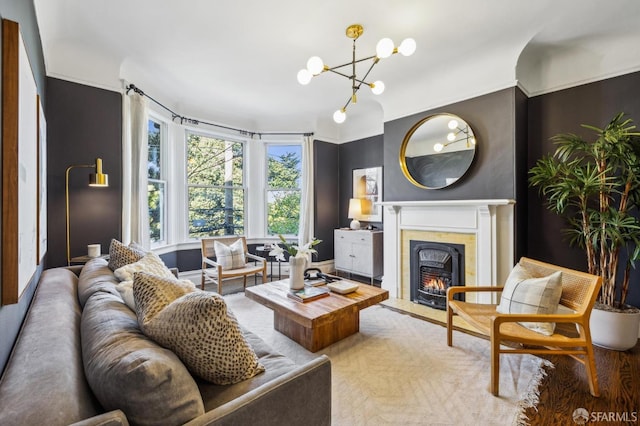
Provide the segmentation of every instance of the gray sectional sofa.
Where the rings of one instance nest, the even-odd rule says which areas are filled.
[[[320,356],[304,365],[297,365],[284,355],[276,353],[257,336],[243,329],[244,334],[266,371],[247,380],[231,385],[215,385],[193,377],[175,354],[152,341],[141,332],[134,312],[125,305],[115,287],[118,281],[103,259],[94,259],[85,265],[77,275],[72,268],[56,268],[44,271],[16,344],[0,381],[0,425],[111,425],[144,424],[168,425],[175,424],[202,425],[326,425],[331,423],[331,365],[327,356]]]

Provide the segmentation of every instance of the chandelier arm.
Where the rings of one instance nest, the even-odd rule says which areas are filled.
[[[329,71],[344,77],[348,79],[354,79],[354,77],[350,76],[340,72],[333,70],[326,70]],[[355,81],[367,85],[370,84],[365,81],[360,80],[356,78],[355,77]]]
[[[366,73],[365,74],[362,81],[358,80],[355,80],[360,83],[358,86],[358,90],[362,84],[364,84],[368,85],[365,80],[373,68],[379,61],[379,59],[376,60],[373,61],[373,62]]]
[[[356,60],[353,62],[351,62],[332,67],[329,68],[324,70],[325,71],[332,71],[336,69],[352,65],[355,61],[355,63],[359,63],[364,61],[372,59],[377,58],[376,54],[368,57]]]

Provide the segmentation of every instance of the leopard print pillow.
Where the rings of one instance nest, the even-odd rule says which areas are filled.
[[[223,298],[215,293],[181,287],[176,281],[139,272],[134,274],[133,290],[136,303],[136,312],[141,329],[149,337],[161,345],[173,351],[193,374],[212,383],[222,385],[237,383],[265,371],[254,351],[244,337],[235,316],[229,311]]]
[[[108,267],[113,271],[122,267],[123,266],[139,261],[145,256],[146,252],[138,246],[128,246],[115,239],[112,239],[110,244],[109,253],[109,260]]]

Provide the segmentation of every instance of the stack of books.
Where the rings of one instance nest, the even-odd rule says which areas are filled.
[[[291,298],[300,302],[306,302],[320,298],[324,297],[329,296],[329,289],[325,287],[306,286],[302,289],[298,290],[292,290],[287,293],[287,296]]]

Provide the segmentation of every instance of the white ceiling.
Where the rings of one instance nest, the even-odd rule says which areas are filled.
[[[258,132],[315,132],[317,138],[334,142],[343,142],[383,133],[384,122],[518,84],[530,96],[630,72],[640,70],[640,0],[340,0],[305,1],[295,0],[132,0],[34,0],[48,75],[121,92],[124,82],[133,83],[151,96],[184,116]],[[409,36],[417,40],[417,52],[408,58],[398,54],[379,62],[366,81],[384,80],[387,91],[376,97],[366,88],[360,91],[357,104],[349,106],[345,123],[338,125],[332,122],[332,112],[344,105],[350,94],[350,80],[331,73],[322,74],[303,87],[295,78],[310,56],[319,55],[329,67],[351,62],[352,41],[344,35],[347,25],[361,23],[365,33],[357,40],[357,58],[373,55],[379,38],[389,37],[397,44]],[[360,79],[365,69],[358,69]]]

